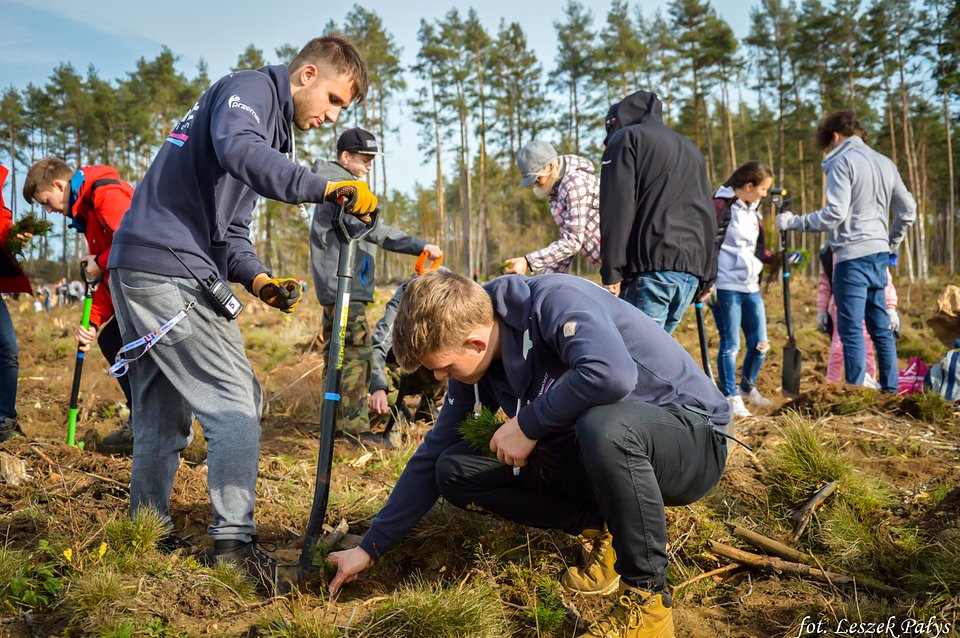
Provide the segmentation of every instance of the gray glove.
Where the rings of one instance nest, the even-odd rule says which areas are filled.
[[[890,321],[890,325],[891,329],[896,337],[899,337],[901,333],[901,320],[897,311],[896,308],[890,307],[886,309]]]
[[[830,333],[829,332],[829,328],[830,316],[826,310],[822,310],[818,312],[817,319],[817,325],[819,332],[826,334]]]

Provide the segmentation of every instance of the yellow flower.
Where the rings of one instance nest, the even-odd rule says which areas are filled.
[[[63,555],[67,561],[68,562],[72,562],[72,557],[73,553],[71,548],[68,548],[63,551]]]
[[[105,554],[107,550],[107,543],[102,541],[98,551],[98,559],[102,559]]]

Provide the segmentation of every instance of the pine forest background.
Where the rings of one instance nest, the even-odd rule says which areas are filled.
[[[366,102],[320,134],[298,135],[297,161],[309,165],[316,158],[334,158],[336,138],[345,128],[358,125],[374,131],[388,153],[400,117],[412,117],[419,129],[419,161],[436,169],[433,183],[396,184],[379,160],[369,178],[387,221],[444,247],[450,267],[485,277],[497,271],[503,260],[545,245],[558,235],[545,202],[520,186],[514,158],[519,147],[533,139],[551,140],[562,151],[586,156],[599,168],[606,111],[611,104],[637,89],[654,90],[663,101],[665,122],[694,141],[707,158],[709,176],[715,187],[747,159],[761,159],[773,167],[777,183],[793,190],[796,212],[811,211],[822,203],[823,175],[811,137],[822,114],[839,109],[855,109],[868,130],[868,143],[894,160],[919,204],[919,218],[901,252],[900,274],[912,281],[955,272],[957,264],[957,195],[953,147],[960,96],[960,0],[839,0],[835,2],[763,0],[751,10],[750,34],[741,41],[706,0],[672,0],[666,12],[647,13],[623,0],[613,0],[606,15],[597,15],[570,0],[555,19],[556,52],[552,60],[537,59],[520,24],[502,21],[493,32],[483,26],[474,11],[452,9],[438,21],[420,21],[415,65],[402,66],[400,49],[378,14],[356,5],[341,24],[326,25],[355,39],[369,66],[372,81]],[[108,79],[63,62],[45,79],[20,90],[9,86],[0,98],[0,162],[11,167],[11,187],[19,194],[26,166],[45,155],[56,155],[75,165],[109,163],[136,185],[167,134],[213,80],[202,61],[191,78],[176,70],[177,53],[165,48],[155,59],[140,58],[124,78]],[[253,240],[264,261],[277,272],[309,274],[308,221],[296,206],[261,200],[256,212]],[[62,218],[54,215],[57,231],[28,249],[29,270],[38,281],[76,275],[81,246]],[[236,70],[290,62],[301,42],[266,52],[252,44],[237,55]],[[406,276],[406,260],[381,251],[382,278]],[[814,254],[822,238],[806,235],[795,238]],[[816,272],[817,259],[810,259],[805,268]],[[586,265],[578,261],[575,272],[587,274]],[[31,211],[14,209],[16,219]],[[19,195],[10,204],[23,208]]]

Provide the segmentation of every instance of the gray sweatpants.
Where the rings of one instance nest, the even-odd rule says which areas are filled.
[[[261,388],[244,353],[244,344],[237,324],[219,315],[193,279],[177,278],[120,268],[111,270],[111,287],[117,320],[126,344],[160,327],[192,301],[197,305],[144,356],[129,366],[133,396],[132,426],[135,437],[131,483],[131,515],[144,506],[153,506],[168,518],[171,490],[182,450],[188,445],[194,414],[201,423],[207,443],[208,485],[214,520],[207,530],[213,539],[248,541],[257,532],[253,518],[259,455]]]

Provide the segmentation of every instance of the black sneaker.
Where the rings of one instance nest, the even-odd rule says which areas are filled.
[[[342,440],[346,442],[355,447],[359,447],[360,443],[359,435],[346,432],[338,429],[335,433],[334,440]]]
[[[253,536],[250,542],[235,540],[216,540],[212,549],[206,551],[205,555],[208,563],[212,565],[219,561],[234,563],[239,566],[256,585],[259,593],[267,596],[284,595],[290,591],[290,583],[278,578],[278,562],[274,559],[258,549],[258,536]]]
[[[163,553],[167,554],[171,554],[180,549],[189,550],[192,548],[191,544],[186,540],[170,532],[158,540],[156,544],[158,550]]]
[[[4,442],[19,436],[24,436],[23,432],[20,428],[17,419],[14,417],[5,417],[0,420],[0,442]]]
[[[120,429],[106,436],[100,441],[98,446],[101,451],[109,453],[122,454],[129,454],[133,452],[134,436],[133,432],[129,419],[121,425]]]
[[[361,433],[358,437],[361,443],[389,450],[393,449],[394,447],[390,439],[389,431],[385,431],[380,433],[374,433],[370,431]]]

